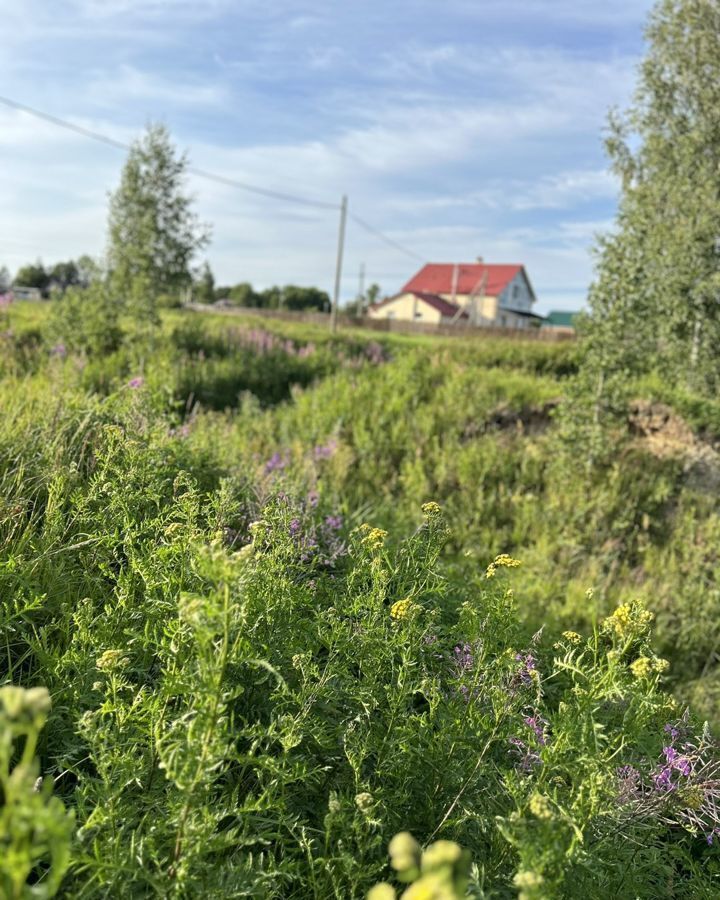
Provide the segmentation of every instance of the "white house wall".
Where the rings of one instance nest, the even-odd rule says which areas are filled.
[[[532,290],[524,273],[520,270],[502,292],[499,297],[499,305],[501,309],[515,310],[529,312],[532,310],[532,305],[535,299]]]

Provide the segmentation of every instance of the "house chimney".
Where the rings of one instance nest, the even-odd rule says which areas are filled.
[[[480,264],[483,264],[484,262],[484,258],[481,256],[477,256],[476,258],[476,262]]]

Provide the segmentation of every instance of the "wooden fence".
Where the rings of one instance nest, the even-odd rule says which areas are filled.
[[[359,328],[387,333],[445,336],[468,338],[478,338],[497,337],[508,339],[545,341],[552,342],[574,340],[576,335],[569,331],[535,328],[519,329],[483,326],[473,326],[466,323],[442,324],[418,323],[393,319],[374,319],[339,314],[337,320],[339,329],[348,329]],[[274,310],[251,307],[221,307],[195,303],[188,306],[194,310],[219,314],[251,316],[314,325],[330,328],[330,313],[303,311]]]

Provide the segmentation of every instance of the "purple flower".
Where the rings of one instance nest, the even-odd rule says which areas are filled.
[[[331,516],[326,516],[325,522],[326,526],[330,529],[335,531],[339,530],[342,526],[343,522],[343,517],[338,515],[339,516]]]
[[[473,668],[474,662],[471,645],[465,642],[454,647],[453,652],[454,661],[458,676],[462,675]]]
[[[144,383],[144,378],[140,376],[136,376],[129,381],[127,386],[133,389],[136,389],[142,387]]]
[[[540,716],[534,715],[530,716],[524,717],[523,721],[534,733],[537,741],[541,746],[545,746],[547,742],[545,734],[545,726],[549,723]]]
[[[315,446],[313,450],[313,456],[316,461],[318,461],[331,458],[334,454],[337,448],[337,441],[331,438],[326,444]]]
[[[651,777],[657,791],[662,792],[669,792],[675,790],[676,786],[672,780],[672,768],[669,766],[664,766],[659,772]]]
[[[531,685],[533,682],[533,672],[535,672],[537,667],[537,662],[534,656],[530,653],[524,654],[518,652],[515,656],[515,660],[522,663],[515,677],[524,685]]]
[[[299,519],[295,518],[289,523],[289,532],[291,536],[296,536],[300,532],[301,528],[301,524]]]
[[[529,748],[525,742],[518,737],[512,736],[508,740],[511,746],[511,752],[519,757],[519,767],[522,772],[529,773],[534,767],[542,764],[542,760],[537,752]]]
[[[65,344],[61,342],[59,342],[50,349],[50,354],[63,358],[66,356],[67,352]]]
[[[281,456],[279,452],[275,452],[265,464],[265,473],[268,474],[278,470],[283,470],[287,465],[287,459]]]
[[[316,508],[318,504],[319,500],[319,493],[315,490],[311,490],[307,496],[307,502],[311,508]]]
[[[669,723],[664,726],[664,732],[670,735],[672,741],[674,742],[678,737],[680,733],[678,729]]]

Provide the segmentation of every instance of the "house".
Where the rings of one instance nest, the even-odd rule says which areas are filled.
[[[542,323],[543,330],[551,330],[558,333],[571,334],[575,334],[575,324],[577,319],[580,314],[578,312],[562,311],[551,311]]]
[[[403,321],[413,321],[428,324],[451,324],[459,320],[468,321],[468,314],[458,306],[436,294],[419,291],[405,291],[371,306],[368,312],[372,318],[381,319],[395,319]]]
[[[39,288],[33,287],[13,286],[12,291],[13,298],[16,300],[23,300],[38,301],[42,299],[42,293]]]
[[[461,323],[478,326],[491,326],[505,328],[527,328],[539,326],[542,318],[531,311],[536,298],[523,264],[486,264],[480,260],[475,263],[428,263],[409,280],[398,294],[370,307],[368,313],[371,318],[426,322],[434,324]]]

